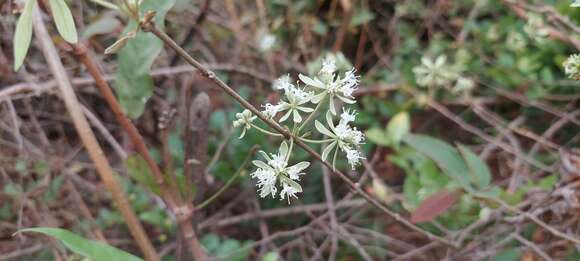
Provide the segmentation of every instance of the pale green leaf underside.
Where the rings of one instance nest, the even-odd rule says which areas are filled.
[[[18,70],[23,63],[29,48],[32,36],[32,14],[33,10],[37,4],[35,0],[28,0],[25,5],[23,12],[19,18],[16,27],[14,37],[14,71]]]
[[[68,249],[92,260],[122,261],[138,261],[142,259],[124,251],[100,242],[86,239],[66,230],[58,228],[38,227],[40,228],[30,228],[21,230],[18,232],[35,232],[44,234],[60,240]]]
[[[64,0],[49,0],[49,2],[54,22],[55,22],[58,31],[62,38],[68,42],[74,44],[78,42],[78,37],[73,17],[70,10]]]
[[[155,59],[161,51],[163,47],[163,43],[153,34],[140,31],[135,37],[127,41],[125,45],[118,53],[118,67],[115,79],[115,90],[122,107],[129,117],[134,119],[139,117],[144,111],[145,105],[153,93],[153,80],[149,74],[150,69]],[[144,1],[140,9],[144,11],[156,10],[155,22],[162,29],[166,13],[173,5],[176,0],[150,0]],[[125,28],[123,35],[126,35],[137,28],[137,22],[131,21]]]

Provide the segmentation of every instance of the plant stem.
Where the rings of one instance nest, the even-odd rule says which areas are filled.
[[[116,206],[120,212],[128,226],[131,233],[147,260],[159,260],[158,256],[139,220],[133,211],[115,175],[85,117],[81,107],[56,49],[42,19],[42,15],[37,5],[33,12],[33,25],[35,33],[47,63],[59,87],[66,107],[72,119],[74,125],[97,170],[105,186],[110,193]]]
[[[321,99],[317,105],[314,110],[300,126],[297,132],[298,136],[303,127],[305,127],[308,123],[314,119],[319,110],[322,106],[322,104],[324,101],[326,97],[326,95],[324,95]],[[329,98],[332,99],[332,97]]]
[[[326,143],[332,141],[332,139],[318,140],[313,140],[300,137],[300,140],[310,143],[314,143],[319,144]]]
[[[165,33],[157,28],[151,21],[143,24],[143,29],[154,34],[166,44],[175,51],[187,62],[198,70],[197,72],[211,81],[233,98],[245,108],[249,110],[267,124],[282,135],[289,140],[294,139],[295,143],[303,149],[315,159],[319,161],[335,175],[348,185],[351,190],[359,194],[375,207],[407,227],[426,236],[430,239],[436,240],[450,247],[456,248],[455,244],[449,240],[422,229],[401,216],[400,214],[389,209],[377,200],[364,191],[357,185],[353,182],[343,173],[335,169],[327,162],[323,160],[319,154],[305,143],[295,137],[287,130],[274,121],[270,119],[242,97],[231,87],[218,78],[215,73],[209,70],[191,56]]]
[[[95,83],[99,91],[106,101],[113,112],[117,120],[128,135],[136,150],[143,158],[151,171],[157,184],[161,191],[161,196],[167,205],[170,211],[174,214],[183,233],[189,235],[188,241],[188,247],[193,256],[198,260],[203,260],[207,258],[191,226],[189,217],[194,208],[190,202],[184,202],[178,193],[179,189],[170,187],[165,181],[164,175],[159,167],[149,152],[144,140],[137,129],[125,114],[110,87],[106,81],[103,74],[98,67],[94,59],[88,52],[85,45],[77,44],[73,46],[75,54],[85,66],[87,70],[95,80]]]
[[[259,131],[272,136],[278,137],[282,137],[284,135],[277,133],[271,132],[260,127],[254,124],[250,124],[253,125],[251,126],[257,129]]]
[[[234,180],[243,172],[245,167],[258,148],[258,146],[256,145],[252,147],[250,151],[247,155],[243,162],[237,170],[220,189],[214,194],[209,198],[204,201],[197,206],[196,210],[201,210],[212,202],[223,193],[226,189],[230,187]]]
[[[119,10],[118,6],[112,3],[108,2],[105,0],[90,0],[94,3],[110,9],[115,10]]]

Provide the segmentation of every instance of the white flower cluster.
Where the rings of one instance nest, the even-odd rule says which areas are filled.
[[[343,152],[346,159],[353,169],[360,164],[360,160],[364,158],[360,150],[360,146],[364,140],[363,133],[350,125],[355,119],[356,112],[342,108],[338,125],[334,124],[333,117],[337,115],[336,102],[348,104],[356,103],[353,94],[358,86],[358,79],[353,68],[341,75],[336,72],[337,68],[334,56],[330,55],[323,61],[321,68],[315,77],[311,77],[299,74],[299,82],[293,83],[288,75],[282,76],[274,82],[272,87],[276,91],[283,92],[283,98],[275,104],[269,103],[262,105],[263,109],[262,113],[268,118],[283,124],[291,117],[292,121],[286,126],[291,132],[295,138],[310,143],[323,144],[322,157],[325,161],[327,157],[334,149],[333,165],[334,167],[339,150]],[[302,188],[297,182],[302,171],[308,167],[311,163],[304,161],[288,167],[288,163],[291,155],[294,141],[290,139],[290,147],[285,140],[281,143],[278,154],[269,154],[260,151],[265,161],[252,161],[257,169],[249,175],[257,180],[258,191],[261,197],[271,196],[275,198],[281,186],[279,194],[281,200],[285,198],[296,197],[296,193],[302,192]],[[236,114],[237,119],[234,123],[234,127],[242,127],[242,138],[248,129],[254,128],[266,134],[279,137],[279,135],[259,127],[252,123],[255,118],[249,111],[245,110],[244,112]],[[310,126],[314,120],[314,127],[324,138],[320,140],[307,139],[306,136],[312,133],[301,134],[304,127]],[[315,119],[321,111],[326,109],[326,126]]]
[[[302,187],[295,181],[299,181],[299,176],[305,174],[300,172],[308,167],[311,163],[304,161],[296,164],[292,166],[288,167],[289,153],[289,149],[287,144],[284,140],[280,146],[278,154],[271,154],[271,156],[261,150],[260,152],[266,161],[253,160],[253,163],[258,169],[249,175],[257,180],[258,191],[263,199],[270,194],[273,198],[276,196],[278,189],[276,185],[279,182],[283,189],[280,192],[280,199],[288,198],[288,204],[291,197],[297,198],[296,193],[302,192]]]
[[[442,56],[437,57],[434,61],[427,57],[421,57],[421,65],[413,67],[413,72],[415,73],[417,80],[417,84],[424,87],[447,85],[457,77],[455,72],[446,63],[447,59],[445,55],[440,55]]]
[[[570,56],[569,57],[563,64],[565,71],[569,78],[580,81],[580,53],[578,54],[574,54]]]
[[[358,128],[349,126],[349,123],[355,120],[356,113],[346,110],[341,114],[339,124],[335,126],[330,112],[326,116],[327,124],[330,130],[318,121],[315,122],[315,126],[318,131],[329,138],[329,144],[324,149],[322,153],[322,158],[324,161],[336,146],[337,148],[334,153],[333,166],[339,149],[344,152],[349,163],[353,169],[360,164],[360,159],[364,159],[364,158],[358,148],[364,140],[364,137],[361,131],[356,129]]]
[[[470,96],[471,92],[474,88],[475,84],[472,79],[461,75],[464,70],[464,66],[461,61],[456,61],[456,64],[452,65],[447,64],[447,60],[446,56],[442,55],[437,57],[434,61],[427,57],[422,57],[421,61],[421,65],[415,66],[413,69],[419,86],[431,88],[442,86],[446,88],[455,94],[463,94],[467,97]],[[454,85],[451,84],[455,81]]]
[[[546,29],[543,18],[539,15],[538,14],[530,13],[528,17],[527,22],[523,29],[526,34],[532,39],[537,42],[542,42],[549,34],[549,33],[548,29]]]

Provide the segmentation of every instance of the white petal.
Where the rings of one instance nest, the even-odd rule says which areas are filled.
[[[313,79],[309,77],[302,74],[299,74],[299,77],[301,81],[310,86],[316,87],[318,88],[325,89],[325,84],[316,78]]]
[[[318,121],[316,119],[315,124],[315,128],[321,133],[327,136],[331,137],[335,137],[335,135],[331,132],[322,124]]]

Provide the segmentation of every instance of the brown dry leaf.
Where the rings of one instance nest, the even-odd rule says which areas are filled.
[[[412,213],[411,218],[411,223],[419,223],[429,221],[433,219],[444,212],[449,208],[457,201],[458,195],[445,189],[444,189],[432,195],[422,202],[416,210]]]

